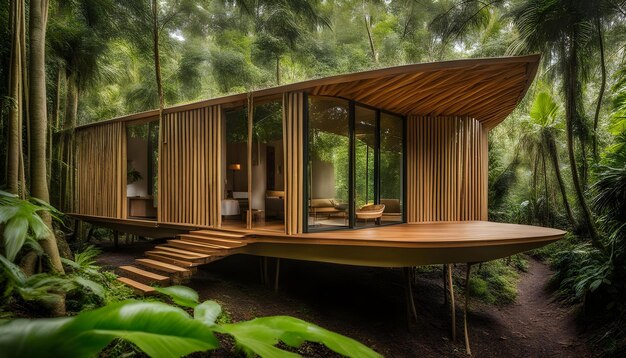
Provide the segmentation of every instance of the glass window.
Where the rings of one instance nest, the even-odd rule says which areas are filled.
[[[251,221],[252,227],[270,230],[284,231],[284,169],[282,111],[282,102],[278,100],[254,106],[252,138],[252,176]]]
[[[350,144],[349,105],[348,101],[333,98],[311,97],[309,101],[308,128],[307,186],[308,218],[307,222],[310,229],[318,229],[349,226],[349,198],[350,182],[349,168]]]
[[[401,117],[396,116],[385,113],[381,113],[380,126],[380,161],[379,165],[380,169],[380,203],[385,205],[382,220],[383,222],[397,222],[402,221],[403,204],[403,122]]]
[[[356,212],[355,217],[355,226],[360,227],[373,225],[379,221],[374,212],[380,208],[375,206],[375,169],[376,137],[376,121],[377,111],[359,106],[355,106],[355,123],[354,127],[355,135],[355,208]]]
[[[223,168],[222,175],[224,176],[225,190],[224,197],[222,201],[222,227],[242,228],[246,228],[246,213],[249,209],[248,186],[248,149],[247,151],[248,132],[247,107],[243,107],[225,112],[225,119],[224,123],[225,129],[224,153],[222,158],[223,162]]]

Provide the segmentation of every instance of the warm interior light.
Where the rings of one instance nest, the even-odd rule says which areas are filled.
[[[229,164],[228,166],[228,170],[232,170],[237,171],[241,170],[241,164],[237,163],[233,163],[235,164]]]

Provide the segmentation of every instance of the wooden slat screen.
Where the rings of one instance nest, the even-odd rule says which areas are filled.
[[[124,123],[117,122],[80,129],[76,133],[76,152],[75,163],[76,167],[75,184],[75,198],[73,212],[78,214],[122,219],[126,217],[126,169],[126,128]]]
[[[219,227],[221,223],[221,126],[221,105],[164,114],[163,123],[160,166],[161,180],[159,198],[160,221],[167,223],[178,223],[194,225]]]
[[[408,118],[407,132],[407,222],[487,220],[487,194],[488,154],[487,131],[478,120],[468,117],[432,117],[412,116]]]
[[[285,201],[285,232],[289,235],[303,233],[303,164],[303,125],[304,103],[304,94],[301,92],[291,92],[283,94],[283,139],[284,145]]]

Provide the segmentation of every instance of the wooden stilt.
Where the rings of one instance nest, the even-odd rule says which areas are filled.
[[[451,318],[452,338],[452,342],[456,341],[456,317],[455,302],[454,289],[452,277],[452,265],[447,263],[446,268],[448,289],[447,289],[450,295],[450,302]]]
[[[466,273],[465,290],[464,318],[464,332],[466,351],[467,355],[471,355],[471,351],[470,346],[468,329],[467,314],[468,310],[469,298],[470,294],[469,289],[470,275],[471,271],[472,263],[467,263]]]
[[[79,224],[79,220],[77,219],[74,220],[74,221],[73,240],[76,242],[80,242]]]
[[[276,267],[274,285],[274,291],[276,292],[278,291],[279,283],[279,278],[280,262],[280,258],[277,258],[276,261]]]
[[[94,228],[93,224],[89,229],[87,234],[85,242],[88,243],[89,243],[93,234]]]
[[[263,256],[263,283],[264,281],[267,286],[269,283],[269,276],[267,272],[267,256]]]
[[[117,248],[118,248],[119,240],[119,233],[118,231],[114,231],[114,237],[113,235],[114,243],[114,247]]]
[[[264,257],[259,257],[259,266],[260,280],[263,285],[266,285],[264,271],[265,273],[264,266]]]
[[[446,264],[442,265],[442,269],[443,287],[443,293],[444,303],[443,301],[444,306],[447,306],[448,302],[448,298],[447,271],[448,266],[449,265]]]
[[[409,324],[412,320],[417,322],[417,314],[412,290],[411,271],[410,267],[403,268],[405,279],[405,285],[407,305],[407,316]]]

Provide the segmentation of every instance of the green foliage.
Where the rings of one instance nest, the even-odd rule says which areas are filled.
[[[52,234],[50,230],[39,215],[39,213],[43,212],[47,213],[60,220],[59,218],[61,214],[51,206],[40,200],[33,198],[29,201],[23,200],[12,194],[0,190],[0,225],[3,225],[3,231],[2,235],[4,244],[3,253],[10,261],[14,261],[17,255],[26,243],[35,247],[39,246],[36,241],[43,239]]]
[[[279,349],[275,345],[280,341],[292,347],[298,347],[305,341],[322,343],[339,354],[355,357],[380,357],[380,355],[356,341],[295,318],[282,316],[261,318],[239,323],[215,324],[221,312],[221,306],[212,300],[197,304],[198,293],[183,286],[175,286],[168,289],[158,289],[176,302],[194,310],[193,318],[182,309],[158,302],[123,301],[67,318],[29,320],[19,319],[0,325],[0,351],[11,352],[13,357],[55,357],[59,356],[88,357],[94,356],[117,339],[122,339],[131,343],[151,357],[171,357],[184,356],[190,353],[215,349],[219,344],[213,332],[231,335],[244,351],[264,357],[294,357],[299,355]]]
[[[475,270],[470,279],[470,292],[472,297],[476,297],[488,303],[502,305],[514,302],[517,295],[517,283],[519,279],[519,271],[528,267],[525,259],[519,257],[512,258],[510,263],[507,263],[507,259],[496,260],[484,263],[480,267]]]
[[[91,357],[97,354],[114,339],[122,338],[131,342],[152,357],[174,357],[187,355],[193,352],[217,348],[218,343],[210,328],[201,322],[193,319],[182,309],[156,302],[127,301],[109,305],[99,309],[83,313],[71,318],[29,320],[15,320],[0,327],[0,346],[4,352],[10,351],[14,357],[56,357],[60,356]]]
[[[249,354],[257,354],[262,357],[298,357],[297,354],[286,352],[274,346],[280,341],[291,347],[298,347],[305,341],[322,343],[332,350],[340,354],[351,357],[381,357],[376,352],[351,339],[324,329],[310,323],[291,317],[281,316],[254,319],[250,321],[223,325],[217,328],[218,331],[232,335],[240,346]]]

